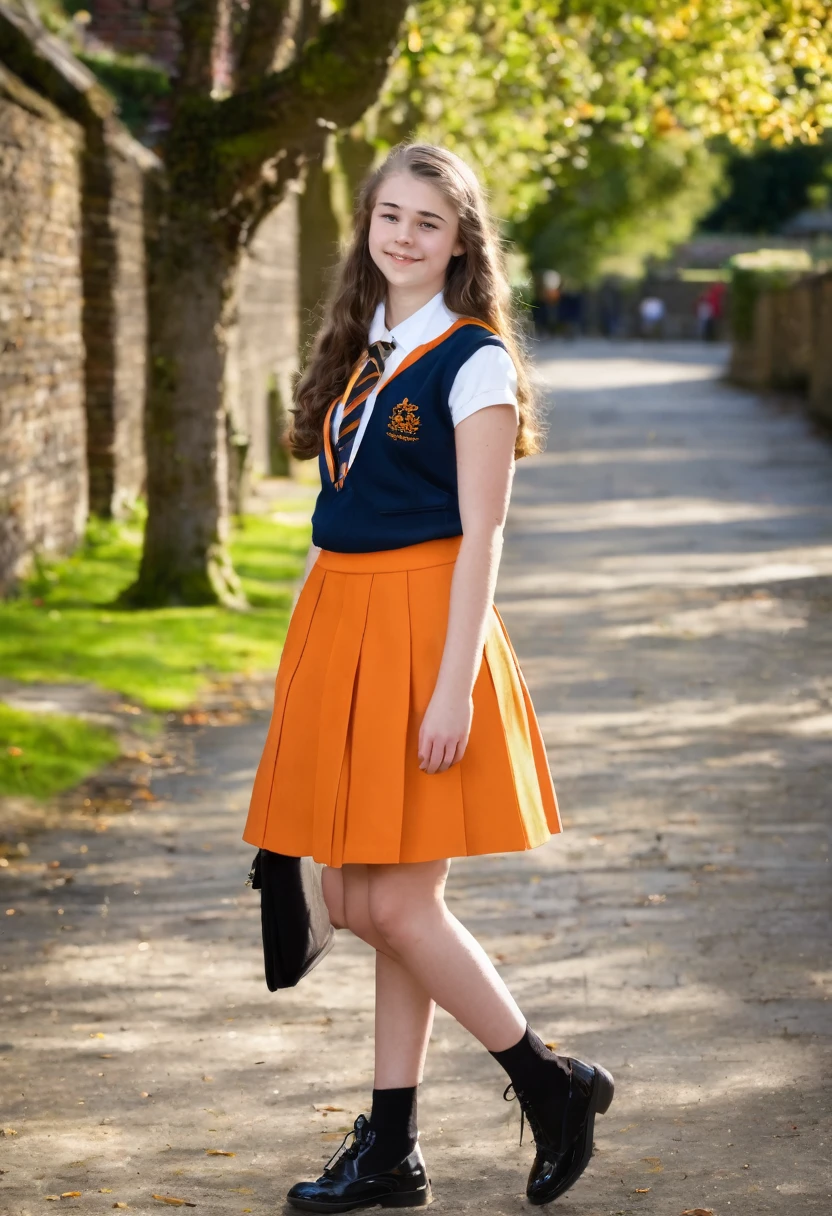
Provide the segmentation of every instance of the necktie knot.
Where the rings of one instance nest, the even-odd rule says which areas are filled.
[[[343,414],[340,422],[336,444],[336,471],[335,485],[338,490],[342,489],[349,465],[350,456],[367,400],[380,379],[386,360],[395,346],[395,342],[379,340],[370,344],[364,356],[363,363],[353,377],[345,398]]]

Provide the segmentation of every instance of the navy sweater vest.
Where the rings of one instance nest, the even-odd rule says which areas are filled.
[[[329,434],[325,436],[326,447],[319,457],[322,486],[312,518],[314,545],[326,550],[348,553],[382,551],[462,534],[458,497],[454,427],[448,401],[455,377],[465,362],[482,346],[503,345],[499,338],[479,322],[458,327],[392,376],[378,394],[360,444],[340,491],[335,489],[326,458],[332,447]],[[325,427],[330,429],[331,413]]]

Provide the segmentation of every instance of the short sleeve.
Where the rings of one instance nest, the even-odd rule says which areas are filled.
[[[507,351],[502,346],[487,345],[479,348],[462,366],[455,377],[448,400],[454,426],[482,408],[493,405],[506,404],[517,406],[517,374],[515,366]]]

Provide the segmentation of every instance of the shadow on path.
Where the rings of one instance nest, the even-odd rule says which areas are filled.
[[[554,402],[549,451],[519,465],[498,596],[540,713],[568,830],[534,853],[457,862],[449,899],[499,963],[531,1021],[569,1053],[602,1060],[617,1075],[617,1101],[596,1129],[598,1152],[584,1180],[556,1206],[575,1216],[634,1213],[676,1216],[687,1208],[712,1208],[716,1215],[830,1213],[830,1123],[829,740],[832,717],[832,453],[799,416],[718,381],[722,350],[689,346],[575,344],[541,347],[539,373]],[[153,774],[154,801],[123,815],[70,816],[64,828],[32,840],[31,855],[0,871],[4,892],[2,954],[2,1120],[0,1210],[18,1216],[44,1212],[44,1196],[81,1191],[63,1204],[93,1214],[123,1201],[136,1214],[162,1210],[152,1193],[187,1199],[205,1213],[271,1213],[295,1178],[313,1175],[370,1098],[373,964],[368,950],[343,933],[332,956],[293,992],[271,996],[262,981],[256,896],[243,886],[252,851],[239,836],[268,715],[240,725],[177,728],[170,739],[180,770]],[[517,1111],[500,1100],[503,1076],[485,1052],[444,1015],[438,1017],[419,1114],[439,1212],[520,1213],[530,1146],[518,1147]]]

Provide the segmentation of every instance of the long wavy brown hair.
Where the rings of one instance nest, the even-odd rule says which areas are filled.
[[[445,303],[452,312],[484,321],[498,333],[517,369],[519,416],[515,453],[518,458],[542,450],[542,433],[538,411],[528,375],[526,349],[513,315],[510,290],[500,242],[475,174],[458,156],[440,146],[405,142],[393,148],[381,166],[366,179],[356,206],[354,237],[341,266],[334,291],[310,354],[307,369],[297,385],[289,442],[294,455],[301,459],[315,457],[322,448],[323,421],[330,404],[342,391],[367,342],[370,324],[378,302],[386,297],[386,280],[370,256],[368,239],[372,211],[383,180],[404,171],[431,183],[456,209],[464,252],[450,259],[444,290]]]

